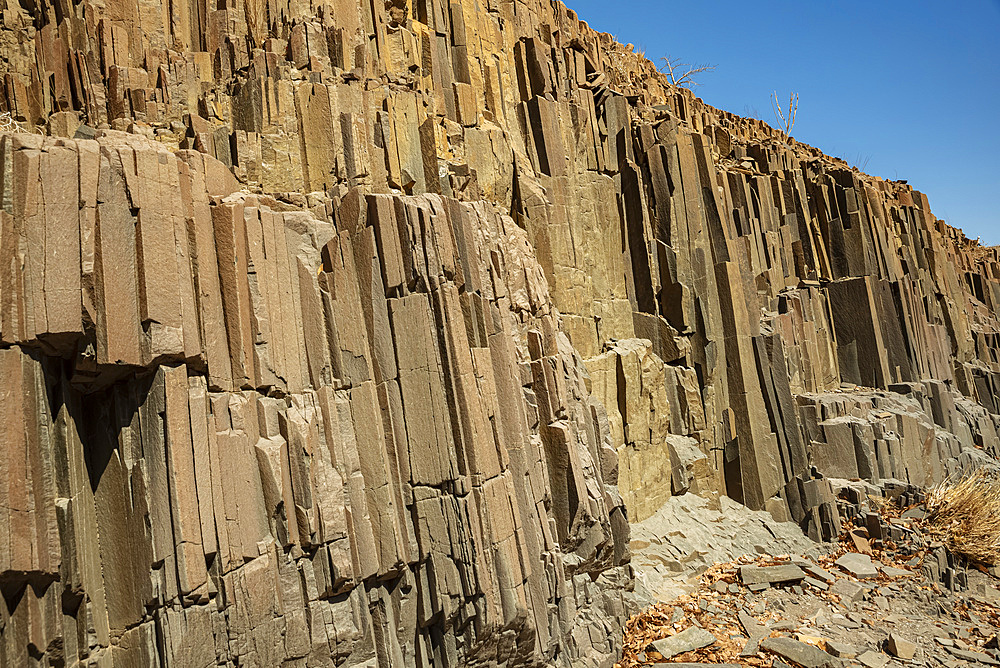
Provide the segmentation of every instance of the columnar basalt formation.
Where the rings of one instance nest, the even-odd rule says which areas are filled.
[[[796,522],[814,539],[830,538],[840,523],[827,477],[931,483],[998,453],[1000,252],[977,245],[932,215],[927,197],[904,184],[868,176],[763,124],[708,107],[686,90],[671,88],[650,62],[587,26],[558,1],[486,0],[78,2],[21,1],[0,11],[0,108],[25,131],[0,137],[0,519],[0,665],[607,665],[615,659],[629,581],[628,522],[649,518],[673,493],[721,494]]]
[[[585,369],[562,330],[524,232],[487,202],[467,203],[435,195],[346,194],[333,211],[321,200],[313,212],[244,192],[222,163],[195,151],[172,152],[144,138],[111,131],[97,141],[14,135],[0,141],[9,170],[3,182],[4,293],[2,367],[5,447],[3,511],[4,666],[40,659],[136,665],[275,665],[420,661],[421,665],[526,664],[555,654],[611,656],[622,597],[610,583],[624,578],[628,531],[620,498],[604,478],[615,474],[603,408],[585,389]],[[576,642],[573,628],[601,628],[605,637]]]

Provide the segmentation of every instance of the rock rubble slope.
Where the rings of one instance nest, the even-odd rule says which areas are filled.
[[[908,496],[884,497],[874,491],[858,504],[844,499],[844,505],[865,512],[868,528],[857,524],[835,544],[812,544],[808,555],[779,553],[789,543],[779,544],[765,554],[746,553],[731,559],[721,553],[716,564],[678,573],[692,580],[678,597],[667,594],[628,620],[624,654],[616,668],[633,668],[644,665],[677,666],[749,666],[755,668],[839,668],[849,666],[876,668],[910,666],[949,667],[999,665],[1000,601],[995,568],[973,569],[931,536],[932,526],[905,508]],[[940,564],[952,564],[950,576],[942,578]],[[678,521],[678,528],[690,531],[690,522]],[[732,541],[733,555],[740,549],[739,541]]]
[[[841,523],[829,477],[926,485],[997,454],[1000,257],[932,216],[927,197],[904,184],[869,177],[760,123],[717,110],[666,83],[650,62],[588,26],[561,3],[535,0],[284,0],[20,1],[0,10],[0,111],[23,131],[0,135],[0,593],[0,663],[14,665],[608,665],[616,658],[630,580],[628,523],[651,519],[674,494],[721,495],[800,526],[815,541],[837,536]]]

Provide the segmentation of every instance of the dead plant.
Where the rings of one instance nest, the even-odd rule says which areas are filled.
[[[0,132],[28,132],[21,124],[16,121],[10,112],[5,111],[0,113]]]
[[[786,135],[790,136],[796,120],[799,97],[797,93],[791,93],[787,108],[783,110],[778,98],[776,90],[771,95],[772,108],[777,119],[781,124],[781,128]]]
[[[928,514],[926,526],[931,534],[946,544],[952,551],[965,556],[973,561],[988,565],[1000,565],[1000,481],[995,474],[982,469],[977,470],[957,480],[944,483],[929,491],[926,503]]]
[[[676,87],[680,87],[691,88],[700,85],[700,82],[696,81],[695,77],[700,74],[713,71],[716,69],[714,65],[694,65],[693,64],[681,62],[668,56],[661,59],[664,64],[658,69],[667,76],[671,84]]]

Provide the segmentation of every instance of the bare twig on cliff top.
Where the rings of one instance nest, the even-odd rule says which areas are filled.
[[[955,552],[963,555],[974,561],[989,565],[1000,564],[1000,479],[981,469],[957,481],[947,482],[934,488],[928,495],[926,505],[929,512],[927,523],[930,533],[943,541]]]
[[[0,112],[0,132],[27,132],[27,130],[17,122],[9,112]]]
[[[777,92],[774,91],[771,97],[772,107],[778,121],[780,121],[781,128],[786,135],[790,135],[796,120],[799,97],[798,93],[790,93],[790,96],[787,108],[783,110],[777,96]]]
[[[694,77],[700,74],[713,71],[716,69],[714,65],[694,65],[677,61],[669,56],[661,58],[663,65],[660,69],[662,73],[666,74],[672,85],[676,87],[691,87],[700,85],[700,82],[696,81]]]

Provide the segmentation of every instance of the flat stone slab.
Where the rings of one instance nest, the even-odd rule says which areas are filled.
[[[910,571],[896,568],[891,566],[886,566],[884,565],[879,568],[886,576],[894,578],[914,575],[914,573]]]
[[[864,579],[877,577],[879,570],[869,555],[848,552],[835,561],[836,565],[845,571],[858,578]]]
[[[872,650],[868,650],[856,658],[859,662],[868,668],[883,668],[888,664],[891,659],[886,655]]]
[[[834,582],[837,578],[830,572],[816,565],[810,564],[803,567],[807,574],[817,579],[830,583]]]
[[[780,637],[764,639],[760,644],[761,648],[774,653],[804,668],[838,668],[843,665],[839,659],[816,647],[790,638]]]
[[[662,655],[665,659],[669,659],[679,654],[710,646],[717,641],[716,637],[708,631],[702,628],[693,626],[668,638],[655,641],[651,644],[653,649]]]
[[[741,656],[755,656],[758,651],[760,641],[770,633],[765,625],[761,624],[746,612],[740,610],[737,615],[741,625],[748,637],[748,641],[741,652]]]
[[[800,567],[793,564],[785,564],[776,566],[762,567],[746,565],[740,567],[740,578],[746,585],[765,584],[772,584],[801,581],[805,577],[805,573]]]
[[[828,641],[826,644],[826,651],[833,656],[843,659],[852,659],[858,656],[858,648],[852,645],[840,642]]]
[[[859,600],[863,597],[865,591],[865,587],[858,583],[846,579],[842,579],[836,581],[832,586],[830,591],[839,595],[844,599],[850,601],[855,602]]]
[[[988,655],[984,653],[972,651],[951,647],[944,648],[954,656],[960,659],[971,662],[976,662],[988,665],[1000,665],[1000,663]]]
[[[737,613],[738,619],[748,637],[760,636],[764,636],[768,634],[768,628],[759,622],[753,617],[742,610]]]

